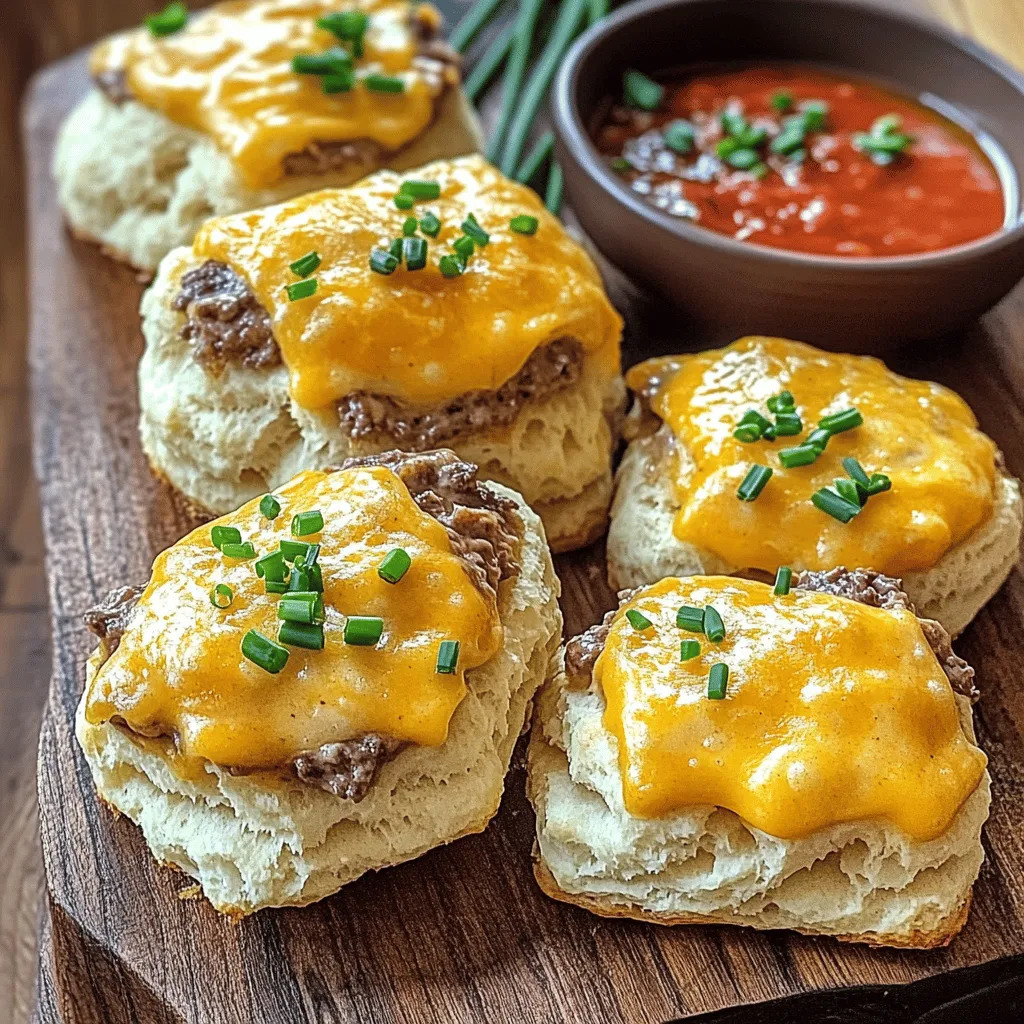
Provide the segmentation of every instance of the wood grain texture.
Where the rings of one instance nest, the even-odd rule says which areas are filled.
[[[183,506],[149,475],[136,437],[135,365],[141,350],[136,310],[141,288],[131,273],[63,232],[47,172],[57,124],[85,87],[82,60],[58,65],[36,79],[28,110],[36,470],[41,483],[54,640],[54,674],[38,753],[41,825],[49,898],[38,1020],[76,1022],[299,1022],[656,1021],[835,986],[901,983],[1024,951],[1024,697],[1018,653],[1024,640],[1024,581],[1017,572],[958,644],[976,667],[986,696],[976,712],[980,739],[992,759],[995,799],[973,916],[952,949],[923,953],[872,950],[791,936],[717,927],[668,929],[600,919],[542,897],[529,872],[533,825],[518,762],[508,780],[501,812],[488,830],[403,866],[360,880],[314,908],[268,911],[233,927],[202,902],[177,899],[190,880],[152,862],[134,825],[99,808],[87,769],[73,741],[72,722],[92,641],[80,624],[81,613],[114,585],[145,578],[153,555],[193,526]],[[924,346],[901,357],[897,369],[942,380],[962,391],[1004,451],[1011,471],[1024,475],[1024,291],[1019,289],[984,324],[943,346]],[[567,626],[573,632],[595,621],[613,600],[603,581],[602,549],[559,559]],[[631,336],[655,347],[672,335],[664,310],[631,299]]]

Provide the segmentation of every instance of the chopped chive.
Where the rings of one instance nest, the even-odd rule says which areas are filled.
[[[766,431],[772,428],[772,423],[758,411],[754,409],[749,409],[740,420],[738,427],[753,426],[757,429],[759,435],[763,435]]]
[[[852,479],[866,489],[870,484],[870,479],[857,459],[851,456],[843,459],[842,464],[844,468]]]
[[[635,609],[627,609],[625,615],[631,626],[636,630],[643,631],[651,628],[653,624],[649,618],[639,611]]]
[[[221,609],[226,609],[233,602],[233,591],[231,587],[223,583],[218,583],[210,591],[210,600],[214,607]]]
[[[771,98],[771,107],[783,114],[792,108],[794,101],[792,94],[787,91],[782,90],[773,94]]]
[[[831,437],[831,433],[827,430],[819,427],[809,434],[804,444],[815,447],[819,452],[824,451]]]
[[[456,253],[463,262],[467,261],[475,252],[475,244],[472,238],[464,234],[453,242],[452,246]]]
[[[732,137],[725,137],[717,142],[715,148],[716,153],[720,158],[725,159],[740,147],[736,139]]]
[[[626,103],[630,106],[644,110],[654,110],[660,105],[665,91],[663,87],[641,72],[630,68],[623,74],[623,92]]]
[[[436,672],[442,674],[454,674],[456,670],[460,651],[460,643],[456,640],[443,640],[439,646],[436,665]]]
[[[708,699],[719,700],[724,699],[726,695],[729,673],[728,666],[723,663],[715,663],[710,669],[708,685]]]
[[[301,558],[302,565],[297,567],[307,569],[311,569],[315,567],[318,561],[321,550],[321,543],[310,543],[307,552]]]
[[[430,180],[406,179],[400,184],[400,193],[410,196],[417,200],[428,200],[439,199],[441,192],[440,182]]]
[[[817,508],[843,523],[849,523],[861,510],[860,505],[852,503],[828,488],[823,488],[812,495],[811,501]]]
[[[442,226],[438,217],[433,212],[427,212],[419,219],[419,226],[422,233],[432,238],[437,236]]]
[[[749,123],[744,115],[735,111],[726,109],[722,111],[719,118],[721,126],[728,136],[737,137],[743,136],[749,129]]]
[[[788,125],[777,135],[773,138],[769,146],[771,152],[781,155],[790,155],[803,148],[806,138],[806,131],[801,122]]]
[[[322,53],[310,54],[297,54],[291,58],[291,68],[295,73],[302,74],[325,76],[330,75],[339,75],[351,70],[352,57],[346,50],[340,47],[334,47]]]
[[[315,590],[310,573],[302,569],[293,569],[290,574],[288,584],[287,593],[303,593]]]
[[[406,237],[413,236],[417,230],[419,222],[415,216],[409,216],[403,221],[402,234]]]
[[[284,594],[288,592],[288,583],[269,580],[265,582],[265,592],[273,594]]]
[[[173,34],[181,30],[187,22],[188,12],[186,4],[178,0],[174,0],[160,12],[147,16],[143,21],[153,36],[159,38]]]
[[[346,41],[353,41],[364,36],[368,27],[369,19],[366,13],[356,10],[348,10],[339,12],[332,12],[316,18],[316,26],[331,32],[340,39]]]
[[[278,674],[285,666],[289,657],[289,651],[284,647],[255,630],[249,630],[244,636],[241,642],[241,651],[244,657],[269,673]]]
[[[845,478],[838,478],[834,480],[834,488],[839,495],[852,504],[862,507],[866,495],[866,491],[859,487],[856,481]]]
[[[619,157],[612,160],[610,164],[611,169],[617,173],[624,173],[633,169],[633,166],[629,160],[625,158]]]
[[[279,643],[311,650],[324,650],[325,643],[324,628],[322,623],[309,623],[290,620],[286,620],[281,623],[278,636]]]
[[[734,438],[744,443],[751,443],[760,440],[761,434],[760,430],[753,424],[745,424],[736,428],[733,433]]]
[[[398,238],[391,241],[388,250],[389,254],[401,263],[403,253],[403,238]]]
[[[769,166],[762,161],[760,161],[750,169],[750,173],[759,180],[763,179],[769,172]]]
[[[439,263],[439,268],[442,274],[446,278],[454,278],[459,276],[465,271],[465,264],[457,255],[447,254],[440,258]]]
[[[369,261],[370,270],[383,275],[389,275],[395,271],[399,265],[399,261],[392,253],[385,249],[376,247],[371,250]]]
[[[402,78],[395,76],[374,73],[365,76],[361,81],[368,90],[375,92],[393,94],[399,94],[405,92],[405,84]]]
[[[403,210],[411,209],[415,203],[415,199],[413,196],[402,193],[398,193],[394,198],[394,203],[397,208]]]
[[[220,525],[214,525],[211,529],[211,540],[214,546],[219,549],[226,543],[240,544],[242,540],[240,530],[235,527]]]
[[[464,233],[472,239],[476,245],[482,247],[488,244],[490,236],[481,226],[473,213],[469,213],[460,226]]]
[[[678,627],[692,632],[703,633],[704,629],[704,612],[702,608],[684,605],[677,610],[676,623]]]
[[[324,524],[322,513],[317,509],[296,514],[293,518],[291,524],[291,532],[293,536],[303,537],[320,532],[323,528]]]
[[[285,286],[289,301],[294,301],[304,299],[312,296],[317,290],[318,283],[316,278],[311,278]]]
[[[722,618],[716,609],[710,605],[706,605],[703,610],[703,632],[712,642],[721,643],[724,639],[726,635],[726,630]]]
[[[425,239],[417,237],[407,237],[404,241],[403,252],[406,268],[410,271],[420,270],[426,267],[427,261],[428,244]]]
[[[699,656],[701,649],[699,641],[691,639],[683,639],[680,645],[680,661],[685,662]]]
[[[749,148],[738,148],[729,153],[725,158],[727,163],[732,167],[739,170],[747,170],[751,169],[761,161],[757,151]]]
[[[870,478],[867,489],[867,493],[872,496],[889,490],[892,487],[891,480],[887,475],[880,473],[873,473]]]
[[[378,567],[378,575],[385,581],[392,584],[397,584],[403,577],[411,566],[411,557],[403,548],[395,548],[388,553]]]
[[[803,124],[808,131],[817,131],[824,127],[829,108],[825,101],[815,100],[801,104],[800,113],[803,119]]]
[[[771,477],[773,472],[771,468],[755,464],[751,466],[740,485],[737,491],[738,498],[743,501],[752,501],[757,498]]]
[[[792,570],[787,566],[781,566],[777,571],[774,589],[775,596],[785,596],[789,594],[792,580]]]
[[[381,638],[383,631],[383,621],[380,617],[362,616],[350,616],[346,619],[343,636],[345,644],[360,646],[375,646]]]
[[[308,552],[311,545],[306,542],[287,539],[280,540],[280,550],[286,561],[293,561],[299,557],[304,557]]]
[[[309,581],[309,589],[323,594],[323,583],[322,570],[319,565],[314,565],[303,571],[308,575]]]
[[[277,614],[279,619],[310,624],[318,624],[324,622],[325,612],[322,596],[314,592],[292,592],[283,596],[277,607]]]
[[[855,407],[823,417],[819,422],[819,427],[826,430],[833,435],[862,425],[863,417]]]
[[[253,544],[248,541],[241,543],[224,543],[220,549],[223,555],[226,557],[239,560],[247,560],[255,557],[256,553]]]
[[[283,583],[287,576],[288,571],[282,551],[278,550],[262,557],[256,561],[254,568],[257,576],[271,582]]]
[[[780,463],[786,468],[792,468],[809,465],[815,462],[820,454],[820,450],[807,442],[797,446],[780,450],[778,454]]]
[[[774,441],[776,438],[776,432],[775,427],[772,425],[762,431],[762,439],[770,441]]]
[[[774,427],[777,436],[794,436],[802,432],[803,428],[802,420],[796,413],[788,412],[779,412],[776,416],[776,421]]]
[[[275,520],[280,513],[281,507],[279,500],[273,494],[267,494],[261,499],[259,507],[262,515],[269,520]]]
[[[666,147],[679,154],[686,155],[693,150],[695,142],[696,128],[688,121],[680,119],[674,121],[667,125],[663,132],[663,141]]]
[[[516,233],[526,235],[534,235],[538,229],[539,223],[538,218],[530,215],[520,214],[511,218],[510,223],[510,229]]]
[[[344,68],[333,73],[324,75],[321,83],[323,92],[328,95],[333,95],[351,91],[354,87],[356,79],[354,70],[350,68]]]
[[[791,412],[795,409],[795,401],[794,397],[790,391],[785,390],[767,400],[767,407],[772,413]]]
[[[321,259],[319,255],[316,251],[312,251],[290,264],[290,269],[297,277],[306,278],[310,276],[321,264]]]

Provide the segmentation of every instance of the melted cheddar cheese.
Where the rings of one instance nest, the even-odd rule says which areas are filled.
[[[144,28],[112,37],[95,48],[90,59],[92,76],[123,71],[132,97],[176,123],[210,136],[233,160],[246,183],[252,188],[267,187],[283,176],[283,158],[314,143],[370,139],[388,151],[400,149],[425,130],[434,117],[435,103],[445,83],[416,62],[418,42],[409,0],[295,0],[240,0],[219,4],[191,18],[184,30],[158,39]],[[320,76],[295,73],[290,65],[294,55],[323,53],[340,42],[332,33],[316,26],[316,19],[324,14],[359,9],[370,15],[363,57],[356,60],[357,86],[345,93],[325,94]],[[406,88],[402,94],[372,92],[357,82],[371,72],[401,77]]]
[[[610,304],[594,264],[531,190],[510,180],[478,156],[434,163],[418,170],[415,177],[440,182],[440,199],[420,202],[412,212],[396,209],[393,200],[404,177],[382,171],[347,189],[319,191],[276,206],[208,221],[193,243],[196,256],[227,263],[245,279],[272,318],[274,334],[289,372],[292,399],[305,408],[322,408],[361,388],[412,404],[437,404],[476,389],[496,389],[515,374],[537,348],[564,337],[576,338],[610,375],[618,373],[621,320]],[[428,267],[411,272],[403,266],[387,277],[369,269],[370,250],[400,236],[406,216],[434,211],[443,225],[438,238],[429,240]],[[462,233],[460,225],[472,212],[491,239],[472,256],[463,275],[448,280],[439,272],[438,259]],[[322,257],[314,296],[289,302],[284,286],[297,280],[288,265],[312,250]],[[512,233],[510,218],[525,212],[541,222],[534,236]]]
[[[674,536],[715,555],[731,568],[775,571],[779,565],[826,570],[837,565],[866,566],[894,576],[927,569],[991,515],[994,504],[996,446],[978,428],[973,412],[959,396],[939,384],[900,377],[875,358],[826,353],[804,344],[773,338],[747,337],[723,349],[643,363],[630,370],[626,380],[636,391],[657,380],[651,405],[686,451],[676,458],[674,486],[679,509],[674,522]],[[892,479],[891,490],[871,498],[857,516],[844,525],[811,504],[812,493],[847,475],[841,460],[855,456],[868,473],[884,473]],[[732,435],[744,413],[753,407],[771,419],[765,401],[786,388],[793,393],[805,429],[797,436],[744,444]],[[810,465],[787,469],[780,464],[777,453],[804,440],[822,416],[855,406],[863,415],[863,425],[833,436],[822,455]],[[774,474],[755,501],[738,501],[738,486],[753,463],[769,466]]]
[[[625,808],[637,817],[658,817],[698,805],[723,806],[770,835],[789,840],[843,822],[882,817],[919,842],[940,836],[982,778],[987,758],[963,733],[954,694],[914,615],[903,608],[890,612],[829,595],[795,590],[780,598],[763,584],[723,576],[664,580],[638,594],[617,614],[593,675],[606,700],[605,726],[617,739]],[[676,610],[682,605],[715,606],[728,632],[720,645],[700,637],[701,655],[680,663],[680,639],[695,636],[675,626]],[[709,667],[718,661],[730,668],[725,700],[707,698]],[[638,608],[654,625],[640,632],[626,620],[625,608]]]
[[[252,563],[224,557],[211,541],[211,524],[199,528],[156,558],[152,578],[117,649],[91,680],[85,714],[91,724],[118,718],[141,735],[172,735],[183,758],[202,758],[224,766],[254,769],[283,765],[300,752],[369,732],[432,747],[445,742],[451,717],[466,693],[465,672],[485,663],[501,647],[502,629],[495,606],[473,585],[461,559],[452,553],[444,526],[418,508],[400,479],[387,468],[303,473],[276,492],[283,511],[273,522],[262,517],[257,499],[216,522],[237,527],[261,555],[278,549],[296,512],[320,509],[325,523],[322,534],[302,539],[320,542],[326,613],[324,650],[291,649],[285,669],[272,675],[242,657],[241,638],[252,628],[275,640],[278,634],[277,597],[266,593]],[[342,637],[345,615],[380,615],[386,625],[376,647],[346,645]],[[386,553],[400,545],[411,555],[412,566],[398,584],[385,583],[376,572]],[[439,643],[446,638],[461,642],[456,674],[435,671]],[[235,594],[228,609],[212,608],[209,593],[215,583],[227,583]]]

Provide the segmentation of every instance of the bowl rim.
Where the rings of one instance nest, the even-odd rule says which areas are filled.
[[[577,103],[581,63],[597,45],[626,26],[667,8],[713,4],[723,0],[634,0],[590,27],[570,48],[558,72],[552,95],[553,120],[560,147],[570,152],[583,172],[597,185],[628,210],[656,229],[675,235],[685,241],[761,262],[868,274],[882,270],[916,271],[950,263],[963,264],[1024,241],[1024,214],[1020,213],[1016,224],[969,242],[921,254],[861,257],[802,253],[740,240],[679,220],[671,219],[627,188],[604,162],[584,124]],[[913,27],[932,37],[937,43],[960,51],[1006,80],[1019,93],[1024,106],[1024,74],[995,53],[966,36],[924,16],[898,11],[857,0],[827,0],[828,6]],[[787,0],[786,6],[794,9],[798,4],[823,6],[826,0]],[[1019,177],[1018,187],[1024,191],[1024,167],[1013,166]],[[898,69],[892,78],[899,83]]]

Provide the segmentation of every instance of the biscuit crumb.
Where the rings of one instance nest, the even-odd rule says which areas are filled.
[[[177,893],[179,900],[194,900],[200,898],[202,894],[202,888],[200,884],[196,883],[181,890]]]

